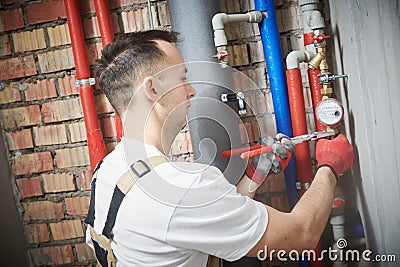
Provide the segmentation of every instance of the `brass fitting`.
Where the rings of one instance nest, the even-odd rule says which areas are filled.
[[[330,85],[329,83],[325,83],[324,82],[323,87],[321,90],[321,94],[324,96],[329,96],[333,94],[333,89]]]
[[[324,48],[317,48],[317,52],[315,56],[308,62],[309,68],[313,69],[314,70],[319,69],[321,63],[325,58],[326,57],[325,54],[326,49]]]
[[[322,74],[323,73],[330,73],[328,72],[329,68],[328,64],[325,58],[320,62],[319,68]]]

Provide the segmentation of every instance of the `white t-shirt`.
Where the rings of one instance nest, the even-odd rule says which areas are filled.
[[[193,267],[206,265],[208,254],[214,255],[229,261],[234,261],[246,255],[249,251],[261,238],[266,228],[268,221],[267,211],[263,204],[241,195],[236,192],[236,187],[228,183],[219,169],[202,164],[181,162],[177,163],[161,163],[151,172],[139,179],[122,201],[113,230],[112,248],[117,260],[117,266],[188,266]],[[95,196],[95,215],[94,228],[97,233],[102,233],[116,181],[128,168],[127,161],[131,164],[137,160],[162,155],[154,146],[146,145],[131,139],[124,138],[111,153],[105,158],[98,172]],[[90,235],[87,231],[86,242],[92,247]]]

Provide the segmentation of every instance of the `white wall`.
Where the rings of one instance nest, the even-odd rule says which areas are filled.
[[[376,252],[387,254],[397,254],[397,261],[400,261],[400,87],[400,2],[393,0],[330,0],[325,6],[325,13],[330,17],[329,26],[334,34],[332,42],[336,45],[336,53],[332,56],[336,61],[335,72],[342,70],[349,75],[346,86],[350,117],[351,134],[356,153],[355,163],[352,172],[355,184],[358,190],[357,205],[360,210],[367,237],[368,247]],[[396,264],[390,265],[382,264],[382,266],[395,266]],[[336,90],[339,84],[335,82]]]

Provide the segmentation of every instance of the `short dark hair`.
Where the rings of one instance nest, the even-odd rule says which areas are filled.
[[[101,58],[96,61],[96,68],[100,86],[115,110],[120,116],[127,109],[130,101],[141,78],[147,75],[153,75],[162,70],[167,60],[167,55],[157,46],[156,40],[164,41],[175,44],[178,40],[178,33],[159,30],[146,31],[121,34],[115,37],[113,41],[103,49]]]

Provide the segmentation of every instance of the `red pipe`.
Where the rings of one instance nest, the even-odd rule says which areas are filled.
[[[92,86],[88,84],[89,85],[80,86],[80,96],[86,129],[91,169],[94,169],[97,163],[105,157],[106,153],[106,149],[97,115]],[[76,71],[76,79],[81,80],[90,78],[90,72],[84,39],[79,9],[78,0],[64,0],[72,46],[73,53]]]
[[[300,69],[296,68],[297,69],[287,70],[286,72],[288,87],[288,92],[289,100],[293,131],[294,136],[302,135],[308,133],[306,116],[304,99],[302,82]],[[298,179],[300,183],[311,183],[314,177],[312,167],[312,163],[308,141],[296,145],[296,158]],[[323,262],[313,261],[310,260],[311,267],[324,266]],[[319,257],[322,247],[320,241],[314,250]],[[299,193],[302,197],[306,190],[302,188]]]
[[[111,43],[114,37],[114,32],[112,26],[111,18],[109,10],[108,1],[106,0],[94,0],[95,7],[98,23],[101,36],[102,44],[103,48],[110,43]],[[123,129],[122,122],[118,114],[115,111],[115,119],[117,135],[117,142],[120,141],[123,134]]]
[[[310,86],[312,97],[313,107],[314,111],[314,115],[317,131],[322,131],[326,130],[327,127],[325,125],[321,124],[317,117],[316,110],[317,105],[322,101],[322,96],[321,92],[322,86],[318,81],[318,75],[320,74],[320,70],[315,70],[309,69],[308,71]]]
[[[297,69],[287,70],[286,72],[288,87],[288,92],[290,108],[291,118],[292,122],[293,134],[295,136],[303,135],[308,133],[306,118],[305,105],[304,100],[302,83],[300,69],[296,68]],[[303,142],[296,145],[296,155],[297,169],[298,179],[300,183],[311,183],[313,179],[312,163],[310,153],[309,146],[309,142]],[[300,192],[302,196],[305,191],[303,188]]]

